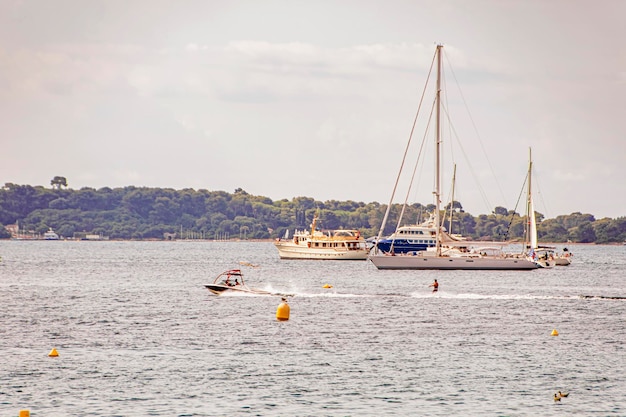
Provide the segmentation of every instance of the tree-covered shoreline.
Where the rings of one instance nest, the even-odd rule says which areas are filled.
[[[282,236],[288,230],[308,228],[315,213],[319,216],[319,225],[325,229],[359,229],[365,237],[377,235],[386,209],[386,204],[331,200],[322,202],[309,197],[297,197],[274,201],[267,197],[250,195],[241,188],[233,192],[186,189],[157,188],[129,186],[117,188],[104,187],[99,189],[85,187],[78,190],[68,189],[64,177],[55,177],[51,183],[52,188],[6,183],[0,190],[0,226],[19,224],[19,228],[40,235],[51,228],[64,237],[71,238],[85,233],[106,236],[112,239],[164,239],[168,234],[183,237],[214,239],[270,239]],[[626,241],[626,217],[595,219],[594,215],[576,212],[546,220],[541,213],[537,213],[538,234],[540,242],[609,243],[621,243]],[[460,202],[454,201],[451,231],[474,239],[491,240],[522,240],[526,218],[513,210],[498,206],[489,214],[472,215],[464,211]],[[405,209],[403,224],[414,224],[426,219],[435,208],[432,204],[413,203]],[[384,234],[393,232],[402,207],[394,203]],[[10,238],[11,234],[4,227],[0,227],[0,238]],[[445,214],[445,226],[450,229],[449,214]]]

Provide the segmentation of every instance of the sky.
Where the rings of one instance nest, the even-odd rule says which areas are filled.
[[[532,149],[535,208],[547,218],[578,212],[613,218],[626,215],[626,33],[624,1],[534,0],[287,1],[125,0],[94,1],[72,0],[0,0],[0,183],[49,186],[53,176],[64,176],[71,189],[137,186],[234,192],[236,188],[274,200],[310,197],[320,201],[403,202],[432,203],[434,140],[427,139],[414,187],[391,195],[437,43],[444,45],[445,93],[452,105],[444,114],[454,127],[442,140],[442,200],[449,200],[453,164],[457,165],[455,197],[471,215],[490,213],[497,205],[524,213],[518,202]],[[424,133],[415,128],[409,160],[414,161]],[[429,113],[431,101],[419,111]]]

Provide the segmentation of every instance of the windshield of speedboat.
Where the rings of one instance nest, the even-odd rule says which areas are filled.
[[[229,270],[223,272],[219,275],[217,277],[214,281],[215,284],[219,284],[232,286],[237,285],[244,285],[243,273],[239,270]]]

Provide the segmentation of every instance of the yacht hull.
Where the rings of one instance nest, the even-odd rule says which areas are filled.
[[[368,256],[368,251],[365,247],[358,249],[352,249],[348,250],[343,248],[318,248],[312,247],[310,248],[305,245],[299,244],[295,244],[289,241],[285,241],[283,242],[276,242],[275,245],[279,253],[279,257],[282,259],[304,259],[327,260],[366,260]]]
[[[370,255],[369,259],[375,265],[377,269],[391,269],[399,270],[403,269],[416,270],[525,270],[537,269],[539,267],[533,262],[523,258],[515,258],[511,257],[501,258],[471,257],[453,257],[415,256],[410,255],[402,256],[378,255]]]
[[[271,295],[273,294],[267,291],[250,288],[243,286],[229,286],[218,284],[208,284],[204,286],[208,289],[208,290],[217,295],[220,295],[226,292],[234,292],[247,293],[261,295]]]
[[[417,252],[426,250],[430,247],[435,247],[436,244],[434,240],[428,243],[412,243],[406,240],[400,240],[398,239],[394,241],[390,239],[384,239],[378,242],[378,248],[383,252],[390,252],[392,251],[397,254],[402,253]]]
[[[571,264],[571,260],[570,258],[562,257],[558,257],[556,258],[555,259],[555,265],[558,266],[567,266]]]

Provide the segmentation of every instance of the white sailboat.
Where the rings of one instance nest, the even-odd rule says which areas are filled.
[[[528,221],[527,224],[527,232],[529,244],[528,248],[531,259],[541,268],[551,268],[556,265],[554,249],[553,247],[541,246],[538,245],[538,240],[536,224],[536,216],[534,208],[532,189],[532,151],[529,149],[529,162],[528,181],[527,204]]]
[[[472,242],[455,240],[443,230],[440,217],[441,185],[441,157],[440,153],[441,133],[441,95],[442,45],[437,45],[436,53],[437,65],[437,73],[435,106],[435,147],[436,151],[435,170],[435,186],[434,195],[436,207],[435,214],[435,226],[436,240],[435,247],[424,251],[407,253],[398,255],[392,252],[381,252],[376,245],[368,258],[378,269],[425,269],[446,270],[450,269],[471,270],[531,270],[539,267],[526,253],[509,254],[502,251],[502,247],[505,243],[499,246],[481,247],[472,247]],[[379,240],[382,235],[391,205],[390,201],[379,232]],[[475,244],[484,245],[483,241]]]

